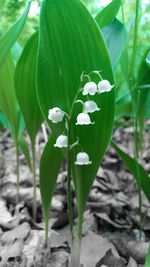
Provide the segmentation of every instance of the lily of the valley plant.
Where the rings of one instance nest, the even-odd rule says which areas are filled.
[[[67,114],[66,112],[62,110],[58,107],[53,107],[48,110],[48,120],[55,124],[59,124],[60,122],[65,121],[65,128],[62,133],[62,134],[57,137],[54,146],[56,148],[63,149],[67,150],[64,152],[67,159],[72,155],[68,152],[76,146],[79,146],[79,151],[76,155],[76,159],[74,162],[75,165],[80,166],[84,166],[90,165],[93,163],[90,159],[90,155],[82,148],[82,144],[80,141],[79,137],[77,137],[78,142],[70,143],[70,135],[71,129],[70,124],[75,106],[79,102],[82,106],[82,112],[79,113],[76,118],[76,124],[75,122],[76,127],[81,127],[88,126],[96,122],[92,122],[89,113],[100,112],[100,109],[95,101],[90,99],[91,96],[95,96],[97,94],[106,93],[111,91],[113,87],[108,80],[101,80],[97,84],[91,81],[86,83],[83,89],[79,89],[72,104],[71,112]],[[70,186],[71,180],[71,173],[70,158],[67,163],[68,165],[67,185],[68,203],[70,225],[71,247],[73,248],[74,239],[76,239],[75,235],[73,231],[73,214],[72,207],[71,190]],[[71,260],[70,266],[75,266],[74,255],[72,255]],[[81,77],[81,83],[83,78],[87,76],[90,80],[90,76],[82,74]],[[80,96],[80,94],[83,95],[86,101],[78,99]],[[99,74],[98,70],[96,73]],[[82,176],[79,178],[82,179]],[[80,242],[78,245],[80,246]],[[102,96],[97,96],[100,97]],[[74,253],[74,249],[73,252]]]

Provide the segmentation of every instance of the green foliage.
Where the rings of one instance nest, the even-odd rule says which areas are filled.
[[[15,66],[13,61],[12,54],[9,54],[6,60],[5,59],[5,64],[3,64],[3,66],[0,70],[0,108],[2,112],[6,115],[10,123],[11,127],[12,134],[15,140],[17,141],[19,125],[18,124],[17,112],[18,108],[17,101],[15,93],[14,84],[14,74]]]
[[[78,235],[81,239],[83,213],[87,198],[97,171],[111,138],[112,129],[114,120],[114,109],[115,101],[114,88],[110,93],[97,94],[88,98],[82,95],[81,91],[87,80],[81,81],[80,77],[82,73],[89,75],[92,81],[98,84],[100,77],[94,71],[99,71],[103,79],[109,80],[114,85],[114,72],[116,88],[116,109],[115,116],[116,128],[121,117],[128,116],[134,120],[135,126],[135,147],[137,151],[134,159],[128,155],[112,141],[112,145],[141,187],[150,201],[149,184],[150,179],[143,167],[139,163],[137,138],[139,125],[140,149],[141,147],[145,121],[150,115],[150,68],[149,37],[146,16],[140,24],[139,5],[129,1],[113,0],[109,5],[102,9],[101,1],[93,0],[83,0],[84,4],[79,0],[43,0],[40,17],[40,29],[28,41],[21,54],[22,48],[16,41],[23,30],[32,1],[30,0],[26,5],[24,12],[8,31],[0,38],[0,112],[0,123],[9,128],[16,143],[17,151],[20,146],[34,175],[34,196],[36,196],[35,150],[34,146],[36,136],[43,119],[40,108],[52,131],[52,135],[48,141],[43,152],[40,163],[40,186],[46,225],[46,240],[48,236],[48,229],[49,211],[57,177],[64,156],[68,162],[68,179],[67,188],[69,193],[70,179],[73,175],[79,215]],[[81,126],[76,124],[77,115],[83,111],[81,105],[74,100],[80,100],[84,101],[89,99],[95,101],[100,111],[90,114],[91,121],[96,123],[92,125]],[[13,12],[15,18],[20,12],[24,1],[12,0],[0,1],[0,11],[3,18],[5,13],[8,17]],[[48,120],[48,110],[54,107],[58,107],[69,115],[67,130],[65,121],[55,124]],[[93,164],[80,166],[75,165],[77,153],[82,151],[87,152]],[[69,142],[67,149],[61,150],[53,146],[58,136],[67,133]],[[32,144],[33,163],[31,163],[28,147],[22,135],[25,126],[27,128]],[[37,23],[37,16],[29,19],[31,26],[29,30],[23,32],[23,40],[30,36],[31,32]],[[70,211],[71,196],[68,192],[68,206]],[[70,146],[79,139],[79,143],[70,150]],[[142,9],[141,14],[149,10],[148,6]],[[90,9],[95,19],[90,14],[85,5]],[[16,93],[14,87],[14,72],[15,77]],[[148,264],[150,252],[145,263]],[[134,26],[134,15],[136,9],[135,24]],[[22,112],[19,110],[18,101]],[[122,12],[118,12],[121,6]]]
[[[113,84],[113,78],[112,71],[107,52],[102,36],[95,22],[83,4],[78,0],[63,1],[59,2],[53,0],[49,1],[44,1],[42,5],[40,23],[40,39],[38,61],[37,86],[39,102],[46,120],[48,116],[48,111],[50,108],[57,107],[70,114],[71,107],[80,86],[80,77],[83,72],[89,73],[94,70],[101,70],[104,79],[109,79],[110,83]],[[75,104],[75,108],[71,114],[70,144],[75,143],[77,136],[84,151],[89,154],[92,164],[87,166],[76,166],[74,162],[76,161],[76,156],[79,151],[79,146],[75,147],[70,151],[71,167],[74,178],[75,187],[77,198],[79,214],[79,238],[81,235],[82,217],[87,198],[98,168],[109,143],[111,137],[114,114],[114,89],[109,94],[97,95],[94,99],[102,111],[93,113],[91,117],[95,124],[88,126],[75,126],[77,113],[81,112],[81,108],[79,104]],[[63,122],[56,125],[48,122],[56,137],[64,132],[65,126]],[[92,77],[97,83],[97,74]],[[81,92],[78,99],[83,98]]]
[[[131,157],[121,149],[113,142],[111,142],[111,144],[115,150],[116,152],[122,160],[126,165],[129,170],[133,175],[135,179],[139,182],[138,179],[138,173],[137,166],[138,168],[140,173],[141,181],[141,187],[145,194],[148,200],[150,201],[150,189],[149,191],[150,185],[150,178],[149,176],[142,166],[142,165],[137,162],[136,161],[135,159]]]
[[[0,57],[0,68],[4,63],[6,58],[10,50],[15,43],[23,28],[26,21],[29,10],[30,9],[31,1],[28,1],[27,3],[24,11],[20,18],[19,18],[7,32],[0,40],[0,52],[1,50]]]
[[[62,160],[62,156],[61,151],[55,148],[54,146],[55,140],[55,136],[51,135],[45,147],[41,157],[40,164],[40,187],[42,200],[43,206],[44,214],[46,225],[46,233],[45,231],[46,236],[46,240],[47,242],[48,234],[48,226],[49,216],[50,206],[52,198],[56,184],[57,177],[59,172]]]
[[[122,3],[122,1],[120,0],[114,0],[112,1],[111,1],[109,5],[108,5],[97,14],[96,19],[97,22],[100,28],[102,28],[112,23],[114,20],[117,14]]]
[[[36,90],[36,60],[37,56],[38,40],[38,33],[35,33],[29,40],[23,51],[23,52],[18,62],[16,69],[15,78],[16,92],[17,98],[23,114],[26,126],[27,129],[31,140],[33,144],[35,143],[35,139],[38,132],[40,126],[43,120],[43,117],[41,113],[37,99]]]
[[[0,121],[1,127],[0,125],[0,130],[4,128],[5,126],[5,128],[9,128],[10,130],[11,126],[10,128],[10,124],[6,116],[1,112],[0,113]]]
[[[149,267],[150,265],[150,245],[148,251],[146,258],[145,264],[144,267]]]
[[[150,70],[145,61],[145,56],[146,58],[147,50],[144,54],[143,58],[141,59],[141,63],[138,71],[138,75],[137,86],[134,93],[136,99],[137,105],[137,110],[138,122],[140,130],[140,140],[142,144],[142,135],[143,137],[145,119],[148,117],[146,116],[150,117],[150,112],[148,115],[147,108],[148,100],[148,96],[150,92]]]
[[[109,25],[103,28],[102,29],[102,33],[103,35],[108,48],[111,60],[113,66],[114,68],[121,55],[127,43],[128,38],[126,30],[124,24],[122,24],[119,20],[115,19],[114,20],[110,25]],[[100,28],[101,28],[101,26],[97,20],[97,16],[96,19],[96,20]]]
[[[22,136],[23,135],[19,135],[18,142],[18,144],[20,148],[24,155],[30,169],[31,171],[32,169],[31,159],[28,146],[25,140]]]
[[[146,62],[149,67],[150,67],[150,53],[149,51],[146,57]]]

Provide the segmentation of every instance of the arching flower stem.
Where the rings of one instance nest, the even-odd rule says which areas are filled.
[[[92,81],[91,80],[90,76],[86,74],[85,75],[85,71],[81,74],[80,79],[82,83],[84,80],[84,78],[87,78],[88,82]]]
[[[96,71],[92,71],[91,74],[93,73],[99,76],[100,79],[103,80],[103,78],[101,74],[100,75],[101,71],[95,70]]]

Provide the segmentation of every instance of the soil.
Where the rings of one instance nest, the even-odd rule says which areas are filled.
[[[58,177],[57,184],[52,203],[49,222],[49,240],[47,248],[44,245],[44,222],[42,212],[42,206],[39,186],[39,182],[37,179],[37,221],[32,220],[32,197],[33,191],[32,180],[32,176],[23,155],[20,152],[20,177],[19,204],[15,204],[16,196],[16,168],[15,147],[8,131],[4,130],[1,134],[0,139],[0,233],[0,267],[16,266],[29,267],[33,266],[40,267],[68,267],[70,255],[69,229],[66,199],[66,165],[64,161]],[[84,215],[83,234],[81,250],[81,262],[83,267],[122,267],[126,266],[131,267],[140,267],[144,266],[145,258],[147,253],[150,234],[150,205],[143,192],[142,193],[143,204],[142,211],[142,224],[140,219],[138,190],[136,181],[116,154],[112,147],[110,146],[99,169],[88,199]],[[132,155],[133,147],[133,130],[130,126],[124,129],[120,128],[114,131],[113,140],[129,154]],[[142,163],[149,174],[150,172],[150,144],[149,123],[148,121],[143,140],[143,146]],[[38,168],[40,155],[45,145],[42,132],[38,134],[36,150],[37,152],[37,176],[39,172]],[[72,185],[72,191],[74,210],[74,223],[76,229],[77,221],[77,213],[75,193]]]

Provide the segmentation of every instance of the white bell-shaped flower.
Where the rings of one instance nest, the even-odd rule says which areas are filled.
[[[58,136],[58,137],[55,144],[54,143],[54,147],[58,147],[61,148],[69,146],[68,145],[68,137],[65,135],[62,135]]]
[[[82,113],[81,113],[77,116],[77,120],[76,125],[86,125],[93,124],[91,121],[91,120],[88,114],[84,112]]]
[[[60,108],[56,107],[55,107],[51,109],[49,109],[48,114],[48,119],[52,121],[53,123],[57,123],[62,121],[64,117],[64,113]]]
[[[99,94],[105,92],[110,92],[114,86],[113,84],[112,86],[108,80],[101,80],[98,84],[98,92]]]
[[[89,161],[89,155],[87,153],[83,152],[79,152],[77,155],[77,157],[75,163],[77,165],[88,165],[92,163],[92,161]]]
[[[87,101],[84,103],[84,112],[87,113],[92,113],[96,111],[99,111],[101,109],[99,108],[98,108],[97,104],[95,104],[97,103],[91,100]]]
[[[87,94],[91,95],[95,95],[97,91],[97,86],[95,82],[87,82],[84,87],[83,90],[82,94],[85,95],[89,95]]]

